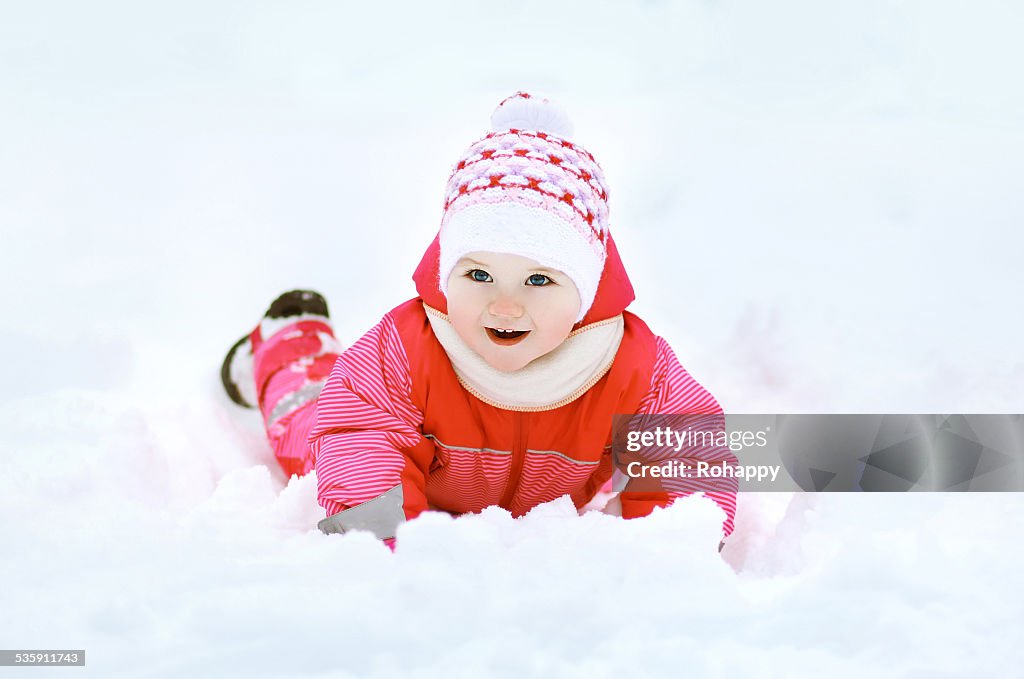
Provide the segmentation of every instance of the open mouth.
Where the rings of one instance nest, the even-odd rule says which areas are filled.
[[[502,329],[486,327],[487,333],[493,343],[503,346],[508,346],[518,344],[530,331],[520,331],[509,329]]]

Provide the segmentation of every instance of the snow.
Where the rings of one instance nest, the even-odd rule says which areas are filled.
[[[1024,89],[1019,84],[1021,9],[1008,4],[743,2],[517,3],[515,12],[472,2],[409,4],[175,3],[174,10],[128,3],[33,3],[7,9],[0,23],[0,223],[4,310],[0,323],[0,546],[0,647],[87,649],[86,668],[36,671],[101,676],[434,677],[438,676],[953,677],[1013,675],[1022,664],[1019,574],[1024,563],[1020,494],[743,495],[734,535],[718,555],[719,509],[701,497],[630,523],[554,501],[515,521],[499,508],[457,519],[433,513],[403,527],[395,554],[367,535],[321,536],[314,478],[284,478],[252,414],[231,405],[216,377],[222,355],[280,291],[308,285],[324,292],[347,342],[412,293],[409,276],[437,226],[444,180],[459,152],[486,129],[493,106],[517,89],[533,89],[562,103],[610,182],[612,227],[639,296],[633,309],[670,342],[686,366],[732,412],[1024,412],[1020,301],[1024,158]]]

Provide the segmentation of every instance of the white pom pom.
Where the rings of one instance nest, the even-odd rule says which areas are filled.
[[[523,92],[518,92],[500,103],[491,117],[491,127],[494,132],[512,129],[546,132],[564,138],[571,137],[573,130],[571,122],[563,109],[552,101]]]

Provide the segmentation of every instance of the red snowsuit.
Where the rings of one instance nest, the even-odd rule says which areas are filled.
[[[368,528],[382,538],[393,537],[398,524],[432,508],[455,513],[476,512],[490,505],[500,505],[519,517],[537,505],[568,494],[578,507],[585,505],[614,473],[610,447],[612,416],[618,413],[721,413],[718,402],[682,368],[668,344],[625,308],[635,296],[613,243],[609,237],[607,261],[593,306],[577,328],[623,315],[624,333],[610,368],[596,383],[547,409],[506,409],[480,399],[463,385],[427,320],[427,313],[446,314],[446,301],[438,286],[438,240],[433,242],[413,276],[420,296],[397,307],[339,357],[317,401],[315,422],[307,438],[318,475],[318,499],[329,515],[320,526],[326,533]],[[672,493],[625,493],[621,495],[623,517],[638,517],[673,501]],[[735,483],[728,490],[706,493],[725,510],[724,535],[731,534],[735,509]],[[701,458],[712,462],[737,461],[727,448],[719,448]]]

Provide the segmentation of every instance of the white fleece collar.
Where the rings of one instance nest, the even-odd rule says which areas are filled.
[[[491,367],[459,337],[445,314],[425,304],[424,309],[436,337],[448,356],[461,385],[480,400],[505,410],[536,411],[557,408],[576,399],[596,383],[611,367],[623,336],[624,321],[622,315],[590,324],[571,333],[560,346],[517,371],[506,373]]]

